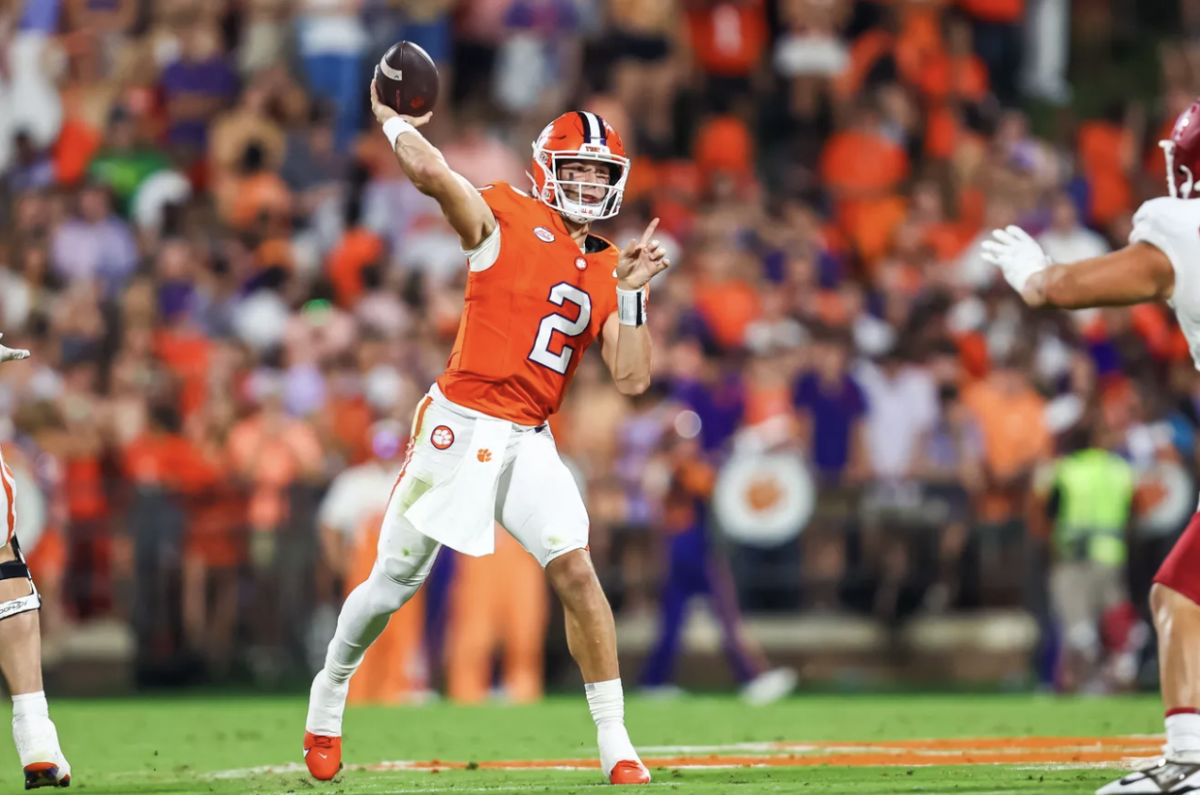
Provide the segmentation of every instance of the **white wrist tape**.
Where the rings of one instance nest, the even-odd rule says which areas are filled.
[[[385,122],[382,129],[393,149],[395,149],[396,142],[400,135],[406,132],[415,132],[416,128],[405,120],[399,117],[394,117]]]
[[[647,292],[645,288],[631,291],[617,288],[618,302],[618,318],[620,324],[629,326],[638,327],[646,323]]]

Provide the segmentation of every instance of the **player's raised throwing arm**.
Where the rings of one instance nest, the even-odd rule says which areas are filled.
[[[370,87],[373,112],[391,143],[399,163],[416,188],[438,202],[445,216],[460,238],[464,250],[476,249],[493,231],[497,223],[493,212],[473,186],[449,167],[440,151],[425,139],[417,129],[429,121],[432,114],[428,113],[418,118],[403,116],[380,101],[376,84],[373,79]]]
[[[1009,284],[1018,291],[1029,305],[1075,309],[1110,306],[1124,306],[1172,298],[1175,282],[1175,273],[1169,257],[1156,245],[1138,240],[1116,252],[1070,264],[1053,264],[1037,242],[1019,227],[1010,226],[1003,230],[994,230],[993,239],[983,242],[983,259],[1000,268]]]
[[[617,267],[618,312],[608,318],[602,332],[602,355],[620,392],[627,395],[641,394],[649,387],[651,372],[651,341],[646,319],[646,308],[649,282],[653,276],[669,267],[670,263],[658,240],[651,239],[659,221],[656,217],[649,225],[640,240],[631,242],[620,254]]]

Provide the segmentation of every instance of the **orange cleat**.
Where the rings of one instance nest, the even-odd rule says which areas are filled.
[[[621,761],[614,766],[609,777],[610,783],[614,785],[634,785],[649,784],[651,780],[650,772],[641,764],[635,761]]]
[[[25,789],[30,790],[45,787],[69,787],[71,778],[69,768],[64,769],[57,764],[50,762],[41,762],[24,766],[25,782]]]
[[[332,780],[341,769],[341,737],[320,736],[306,731],[304,741],[304,753],[307,766],[312,776],[318,780],[327,781]]]

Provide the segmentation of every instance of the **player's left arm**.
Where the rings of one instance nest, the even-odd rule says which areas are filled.
[[[1175,273],[1169,257],[1158,246],[1145,242],[1135,242],[1115,252],[1069,264],[1053,264],[1037,242],[1019,227],[1010,226],[1003,230],[994,230],[992,239],[982,243],[984,259],[1002,270],[1006,279],[1022,296],[1029,305],[1075,309],[1110,306],[1125,306],[1170,298],[1174,289]]]
[[[618,311],[606,318],[601,337],[601,354],[619,390],[624,395],[642,394],[650,385],[652,345],[646,319],[647,286],[652,277],[669,267],[670,263],[659,241],[651,238],[659,222],[656,217],[649,225],[640,240],[631,242],[620,254],[616,270],[617,274]]]

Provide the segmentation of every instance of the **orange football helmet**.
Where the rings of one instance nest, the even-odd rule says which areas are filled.
[[[547,125],[533,144],[533,193],[540,201],[557,210],[565,217],[579,224],[615,217],[620,210],[630,165],[622,140],[616,130],[596,114],[585,111],[565,113]],[[610,182],[606,185],[559,179],[559,166],[568,162],[594,162],[608,164]],[[607,189],[600,201],[584,201],[582,190],[598,187]]]

